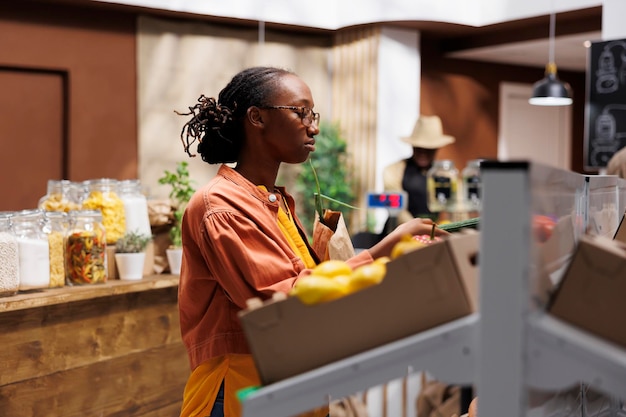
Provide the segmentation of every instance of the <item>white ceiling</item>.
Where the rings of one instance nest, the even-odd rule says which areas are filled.
[[[474,60],[535,67],[545,67],[549,59],[549,39],[537,40],[466,50],[449,54],[450,57],[454,57]],[[601,41],[601,31],[556,37],[555,42],[555,61],[558,69],[584,72],[586,70],[588,49],[584,45],[584,41]]]

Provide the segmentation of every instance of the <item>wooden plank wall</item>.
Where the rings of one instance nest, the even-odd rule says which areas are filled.
[[[189,373],[187,354],[181,341],[177,305],[177,286],[156,290],[112,296],[29,309],[0,313],[0,416],[15,417],[87,417],[91,416],[142,417],[173,417],[179,414],[184,386]]]

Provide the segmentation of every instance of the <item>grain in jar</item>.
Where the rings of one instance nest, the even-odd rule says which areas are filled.
[[[16,237],[11,224],[11,219],[12,213],[8,212],[4,212],[0,214],[0,297],[15,295],[19,289],[19,262],[18,245]]]
[[[50,265],[50,287],[60,287],[64,286],[66,277],[65,270],[65,259],[64,255],[65,245],[64,241],[68,226],[68,217],[65,212],[53,211],[49,211],[44,213],[45,221],[44,229],[48,236]]]
[[[48,238],[44,230],[44,215],[42,210],[36,209],[32,210],[23,210],[15,213],[11,218],[12,227],[15,233],[18,245],[19,263],[20,290],[40,289],[49,287],[50,281],[50,272],[49,247]]]
[[[102,222],[102,213],[97,210],[80,210],[69,212],[69,226],[65,241],[65,253],[66,281],[68,285],[97,284],[107,282],[106,257],[106,232]]]
[[[119,180],[104,178],[85,181],[86,195],[82,202],[82,210],[99,210],[102,214],[102,223],[106,232],[106,243],[113,246],[124,234],[126,230],[124,203],[119,196]]]

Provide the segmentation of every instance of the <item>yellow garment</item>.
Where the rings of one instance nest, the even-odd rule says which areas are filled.
[[[312,268],[317,265],[310,254],[306,245],[299,233],[292,219],[279,207],[278,216],[278,225],[288,241],[290,246],[294,251],[303,261],[307,268]]]
[[[252,356],[240,354],[229,354],[210,359],[194,369],[186,384],[183,396],[183,404],[180,417],[209,417],[222,381],[224,381],[224,417],[237,417],[242,415],[241,405],[236,396],[237,391],[247,387],[260,385],[260,380]],[[278,225],[296,254],[298,254],[308,268],[315,267],[315,262],[308,251],[307,247],[299,233],[291,216],[279,208],[278,215]],[[328,413],[328,407],[323,407],[300,415],[299,417],[326,417]]]
[[[188,380],[183,395],[183,404],[180,417],[209,417],[222,381],[224,381],[224,417],[241,416],[241,406],[236,396],[238,390],[252,386],[258,386],[260,383],[253,360],[251,355],[230,354],[213,358],[203,363],[194,370]]]

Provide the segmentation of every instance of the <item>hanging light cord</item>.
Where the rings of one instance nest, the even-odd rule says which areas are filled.
[[[550,16],[550,23],[549,44],[549,63],[555,64],[554,50],[555,36],[555,21],[556,17],[554,11]]]

